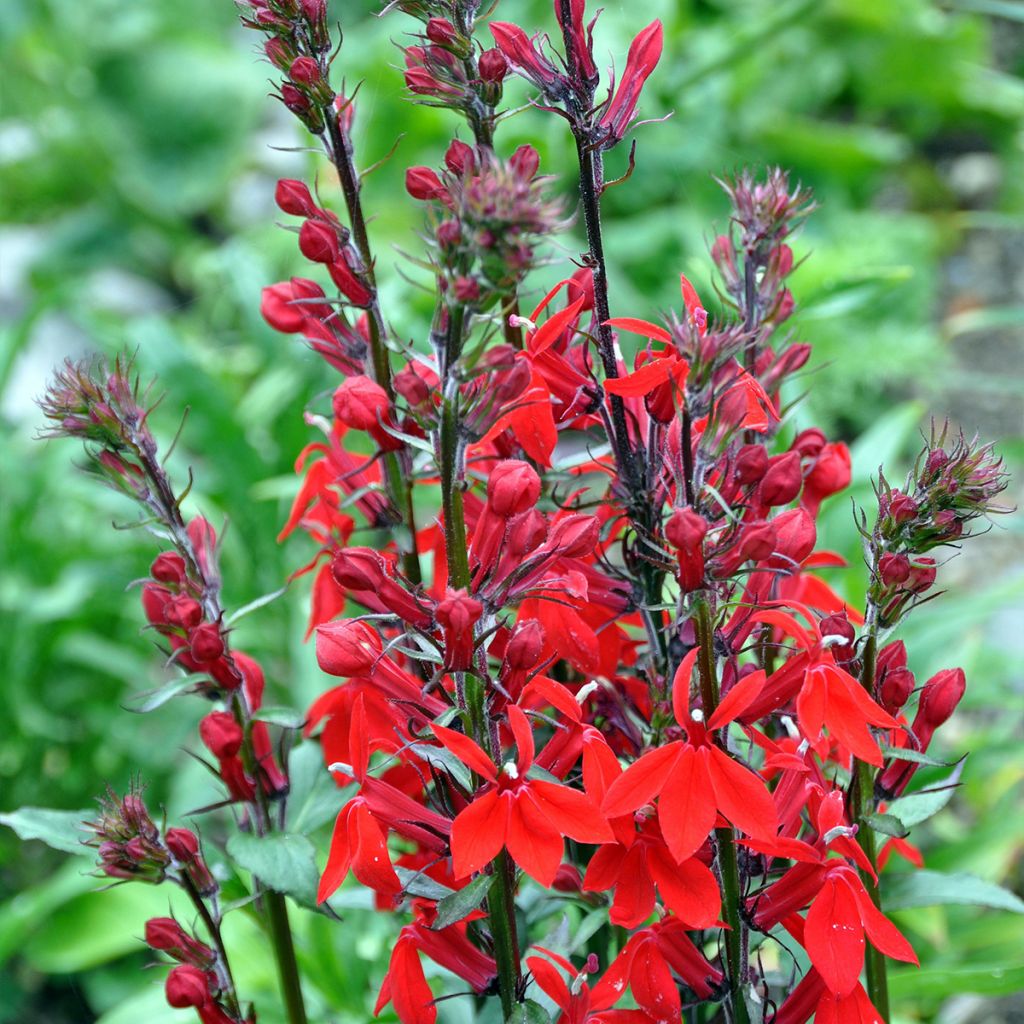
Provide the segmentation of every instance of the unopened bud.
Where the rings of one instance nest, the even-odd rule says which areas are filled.
[[[540,496],[541,484],[540,478],[534,469],[525,461],[510,459],[496,463],[488,477],[487,496],[488,507],[501,518],[508,519],[535,506]]]

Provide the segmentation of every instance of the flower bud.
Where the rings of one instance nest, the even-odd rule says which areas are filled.
[[[578,869],[570,863],[562,863],[557,870],[552,886],[555,891],[566,893],[578,894],[582,892],[582,879]]]
[[[535,470],[525,461],[509,459],[497,463],[490,472],[487,489],[487,505],[495,514],[504,519],[508,519],[535,506],[540,496],[541,480]]]
[[[205,973],[192,965],[181,965],[176,967],[168,974],[165,984],[165,993],[169,1005],[175,1008],[202,1007],[210,1001],[209,984]]]
[[[163,552],[151,563],[150,574],[154,579],[164,583],[179,585],[184,583],[186,574],[186,564],[182,556],[176,552]]]
[[[907,522],[917,517],[919,509],[918,504],[914,498],[895,489],[888,497],[887,512],[898,525]]]
[[[932,587],[936,578],[936,565],[934,559],[926,557],[921,557],[911,564],[909,576],[905,587],[915,593],[924,593]]]
[[[188,863],[196,857],[199,851],[199,840],[194,832],[186,828],[174,827],[167,830],[164,835],[164,843],[176,860],[182,863]]]
[[[776,532],[774,527],[770,522],[754,522],[745,528],[740,543],[740,552],[743,560],[762,561],[770,557],[775,551]]]
[[[776,550],[768,564],[771,568],[792,570],[800,565],[813,551],[816,540],[816,527],[813,519],[804,508],[798,508],[783,512],[774,518],[773,523],[776,533]]]
[[[215,661],[224,654],[225,646],[218,625],[211,623],[207,623],[197,627],[191,632],[189,637],[191,654],[199,661],[204,662]]]
[[[462,237],[461,227],[457,220],[446,220],[439,225],[435,233],[435,237],[439,246],[446,249],[451,248],[459,244]]]
[[[189,631],[200,624],[203,617],[203,611],[201,605],[195,600],[182,594],[171,599],[164,607],[164,618],[167,623]]]
[[[668,540],[677,550],[679,565],[678,575],[681,588],[687,592],[700,589],[704,583],[705,567],[703,551],[703,542],[708,530],[708,523],[694,510],[688,507],[675,510],[665,524],[665,535]]]
[[[239,753],[243,740],[242,729],[230,713],[222,711],[208,713],[200,722],[199,730],[202,741],[212,754],[219,759],[231,758]]]
[[[803,431],[795,437],[789,450],[798,452],[803,458],[816,458],[828,442],[825,435],[819,428],[810,428]]]
[[[478,70],[482,80],[489,83],[501,83],[508,73],[508,64],[500,50],[495,47],[483,51],[478,58]]]
[[[368,675],[382,653],[382,643],[378,634],[366,623],[354,620],[339,620],[318,626],[316,630],[316,656],[319,667],[329,675],[345,677]]]
[[[592,554],[598,545],[600,534],[600,523],[595,516],[580,514],[571,514],[562,518],[551,527],[546,544],[562,557],[574,558]]]
[[[379,592],[387,576],[381,555],[369,548],[349,548],[340,550],[332,562],[331,568],[332,574],[339,586],[349,590]]]
[[[799,493],[802,485],[801,459],[798,452],[792,451],[772,457],[760,485],[759,495],[763,504],[772,507],[785,505],[794,500]]]
[[[518,177],[524,181],[530,181],[535,177],[539,169],[540,157],[535,148],[528,144],[518,146],[509,159],[509,164]]]
[[[894,668],[907,666],[907,653],[903,641],[892,641],[881,648],[876,659],[877,672],[881,674]]]
[[[548,528],[546,518],[535,508],[530,508],[525,512],[518,515],[509,520],[507,539],[507,545],[509,553],[513,558],[520,559],[536,550],[546,539]]]
[[[447,195],[447,191],[435,172],[428,167],[418,166],[407,169],[405,183],[407,191],[412,198],[424,201],[443,198]]]
[[[879,689],[879,696],[880,702],[885,710],[894,715],[907,703],[913,691],[915,684],[915,676],[905,667],[894,667],[883,673]]]
[[[504,661],[511,671],[529,671],[536,667],[543,651],[545,640],[545,631],[538,620],[527,620],[517,626],[506,647]]]
[[[459,36],[451,22],[441,17],[431,17],[426,24],[425,34],[430,41],[445,48],[452,49],[457,47],[461,41]]]
[[[275,202],[282,212],[298,216],[311,216],[318,209],[307,186],[303,182],[292,179],[282,179],[277,182],[275,190]]]
[[[878,565],[879,576],[884,584],[888,587],[900,586],[909,579],[911,571],[909,559],[903,553],[886,553],[880,557]]]
[[[735,478],[741,485],[746,486],[758,483],[764,476],[768,467],[768,454],[763,444],[746,444],[740,448],[736,456],[733,472]]]
[[[171,592],[164,587],[151,584],[145,584],[142,589],[141,596],[142,606],[148,622],[154,625],[161,625],[166,622],[165,609],[174,596]]]
[[[920,737],[921,726],[933,731],[948,720],[963,697],[966,689],[965,674],[961,668],[942,670],[928,680],[923,687],[913,728]]]
[[[481,293],[479,283],[472,277],[460,276],[455,279],[453,287],[453,294],[457,301],[464,304],[470,304],[479,300]]]
[[[335,416],[347,426],[361,430],[369,430],[378,427],[380,423],[388,421],[389,402],[387,394],[381,386],[366,376],[358,375],[347,378],[335,391],[333,398],[333,408]]]
[[[339,260],[340,246],[336,230],[323,221],[315,219],[307,219],[302,224],[299,234],[299,249],[305,257],[313,262],[325,264],[331,264]]]
[[[483,606],[479,601],[469,596],[465,589],[449,590],[445,598],[437,606],[435,613],[436,620],[444,629],[445,655],[445,668],[449,671],[465,671],[471,668],[474,648],[474,626],[479,620],[483,612]]]

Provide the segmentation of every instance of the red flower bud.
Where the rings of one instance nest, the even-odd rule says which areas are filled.
[[[926,557],[921,557],[911,564],[909,577],[906,584],[907,589],[915,593],[924,593],[933,586],[936,578],[936,565],[934,559]]]
[[[180,585],[185,581],[186,571],[186,564],[181,555],[176,552],[163,552],[153,562],[150,568],[150,574],[156,580],[166,583]]]
[[[733,472],[735,478],[741,485],[746,486],[758,483],[764,476],[768,467],[768,454],[763,444],[746,444],[739,449],[735,459]]]
[[[827,439],[824,433],[818,428],[810,428],[803,431],[796,436],[790,447],[790,451],[797,451],[803,458],[816,458],[826,445]]]
[[[331,572],[338,584],[345,589],[376,592],[380,591],[387,577],[384,565],[380,555],[368,548],[347,548],[338,552],[332,563]]]
[[[277,182],[275,193],[275,201],[277,205],[283,212],[298,216],[312,216],[317,207],[308,188],[303,182],[292,179],[282,179]]]
[[[687,507],[675,510],[666,522],[664,530],[666,538],[677,550],[679,565],[678,575],[681,588],[687,592],[700,589],[704,582],[705,568],[703,549],[704,539],[708,531],[708,522],[691,508]]]
[[[528,144],[518,146],[509,159],[509,164],[518,177],[524,181],[531,181],[539,171],[540,156],[534,147]]]
[[[907,666],[907,653],[903,641],[893,641],[882,647],[877,656],[877,672],[881,674],[894,668]]]
[[[189,636],[190,648],[193,657],[202,662],[215,661],[224,654],[225,646],[218,626],[212,623],[208,623],[196,627]]]
[[[290,65],[288,73],[291,80],[298,86],[313,88],[317,87],[322,81],[321,69],[317,61],[309,56],[299,56]]]
[[[898,491],[892,491],[888,498],[887,511],[898,525],[913,519],[918,515],[918,505],[915,499]]]
[[[774,526],[767,522],[759,522],[751,524],[744,530],[740,544],[740,550],[743,560],[762,561],[770,557],[775,552],[776,538],[776,532]]]
[[[879,690],[879,698],[884,709],[894,716],[906,703],[912,694],[915,684],[915,677],[906,667],[895,667],[884,673]]]
[[[759,495],[763,504],[772,507],[788,504],[799,494],[803,481],[801,469],[801,461],[799,453],[792,451],[771,458],[766,472],[760,484]]]
[[[471,303],[477,301],[480,297],[480,287],[478,282],[474,279],[470,277],[461,276],[455,279],[453,289],[453,293],[456,299],[461,303]]]
[[[487,494],[488,507],[498,516],[507,519],[536,505],[539,498],[541,487],[540,477],[528,463],[518,460],[509,459],[497,463],[493,468],[488,479]]]
[[[428,39],[435,44],[446,47],[450,47],[458,43],[459,37],[452,23],[443,17],[432,17],[427,21],[425,33]]]
[[[141,598],[144,612],[148,621],[154,625],[161,625],[166,622],[165,613],[165,608],[174,595],[164,587],[151,584],[145,584],[142,589]]]
[[[336,230],[323,221],[314,219],[307,219],[302,224],[299,234],[299,249],[305,257],[313,262],[327,264],[336,263],[340,254],[340,245]]]
[[[298,333],[303,330],[307,319],[311,317],[322,318],[330,315],[331,309],[328,304],[306,302],[301,300],[325,298],[323,290],[316,282],[302,278],[293,278],[289,281],[263,288],[261,304],[261,313],[268,324],[273,328],[283,333]]]
[[[776,535],[776,552],[769,561],[769,567],[792,570],[800,565],[813,551],[816,540],[816,527],[813,519],[804,508],[798,508],[781,513],[773,519]]]
[[[381,422],[388,422],[389,404],[387,394],[381,386],[365,375],[357,375],[346,379],[336,390],[333,397],[333,409],[336,417],[344,424],[355,429],[368,430],[378,427]]]
[[[924,685],[913,726],[914,732],[920,736],[920,727],[925,727],[933,731],[948,720],[963,697],[966,689],[966,679],[962,668],[942,670],[928,680]]]
[[[844,489],[849,485],[851,478],[851,458],[849,450],[842,442],[834,444],[827,444],[820,451],[804,482],[804,501],[814,513],[823,499]]]
[[[210,1001],[209,984],[205,973],[192,965],[182,965],[175,968],[168,974],[165,985],[166,998],[170,1006],[177,1008],[201,1007]]]
[[[359,676],[369,674],[382,652],[382,643],[378,634],[364,622],[352,620],[339,620],[316,627],[316,656],[319,667],[330,675],[344,677]]]
[[[884,584],[888,587],[898,586],[906,582],[910,576],[911,569],[909,560],[906,555],[898,553],[887,553],[880,557],[878,565],[879,576]]]
[[[537,549],[545,540],[548,528],[545,517],[533,507],[509,520],[507,543],[509,554],[514,558],[522,558]]]
[[[508,73],[508,64],[500,50],[496,48],[491,48],[483,51],[478,58],[478,69],[481,79],[486,82],[495,83],[502,82]]]
[[[445,154],[445,165],[453,174],[461,177],[468,173],[474,173],[476,165],[476,157],[473,148],[464,142],[456,139],[451,142]]]
[[[538,620],[527,620],[517,626],[506,647],[504,661],[511,671],[529,671],[536,667],[544,648],[545,632]]]
[[[580,893],[582,889],[582,879],[578,870],[573,864],[563,863],[559,867],[552,885],[555,891],[567,893]]]
[[[193,599],[184,595],[180,595],[171,599],[164,607],[164,617],[166,622],[170,624],[186,630],[190,630],[199,625],[203,617],[203,611],[201,605]]]
[[[435,617],[444,630],[445,652],[445,667],[450,671],[466,671],[471,667],[474,645],[474,624],[479,621],[483,611],[483,606],[479,601],[469,596],[465,588],[454,591],[448,591],[445,599],[437,605]]]
[[[436,173],[428,167],[416,166],[407,170],[405,181],[406,190],[413,198],[424,201],[444,198],[448,193]]]
[[[175,859],[182,863],[188,863],[195,858],[199,850],[199,840],[194,832],[185,828],[175,827],[167,830],[164,836],[165,844]]]
[[[243,741],[242,729],[230,713],[222,711],[208,713],[199,723],[199,730],[202,742],[218,760],[237,756]]]
[[[563,557],[579,557],[592,554],[598,545],[600,534],[600,523],[595,516],[580,514],[571,514],[557,521],[551,529],[546,544]]]

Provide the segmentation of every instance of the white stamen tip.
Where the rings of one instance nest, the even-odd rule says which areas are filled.
[[[513,780],[517,779],[519,775],[518,769],[516,763],[512,761],[508,761],[503,766],[502,772],[509,778]]]
[[[705,717],[704,713],[702,709],[697,708],[690,711],[690,718],[695,722],[700,723],[704,721]]]

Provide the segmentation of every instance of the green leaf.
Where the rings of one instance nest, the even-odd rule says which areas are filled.
[[[924,870],[883,875],[881,888],[884,908],[890,911],[912,908],[956,904],[988,907],[1024,914],[1024,900],[1000,886],[966,873],[946,873]]]
[[[64,811],[44,808],[24,807],[10,813],[0,814],[0,823],[12,828],[22,840],[39,840],[54,849],[73,854],[95,857],[95,850],[83,844],[87,836],[83,826],[84,822],[95,816],[95,811]]]
[[[464,888],[453,892],[438,902],[435,922],[432,927],[437,931],[462,920],[479,907],[486,895],[493,880],[490,875],[480,874]]]
[[[287,833],[277,833],[261,837],[249,834],[235,834],[227,842],[227,852],[237,864],[259,878],[263,884],[276,891],[292,896],[296,901],[315,908],[319,877],[313,844],[305,836]]]
[[[263,595],[238,609],[225,619],[225,625],[232,625],[245,616],[271,603],[289,591],[287,585],[273,592]]]
[[[551,1018],[545,1008],[531,999],[517,1004],[507,1018],[505,1024],[550,1024]]]
[[[157,688],[132,695],[128,700],[125,709],[133,713],[142,714],[150,712],[162,706],[175,697],[189,690],[201,682],[207,681],[208,677],[202,674],[195,673],[173,678],[169,680]]]
[[[902,797],[892,802],[888,807],[888,812],[900,819],[906,826],[913,826],[926,820],[948,805],[958,783],[965,762],[961,761],[948,778],[924,791]]]
[[[308,835],[334,818],[340,810],[346,798],[346,790],[338,786],[331,777],[324,764],[321,749],[317,743],[303,742],[292,749],[288,761],[289,792],[286,822],[288,832]]]
[[[896,838],[904,838],[909,834],[909,830],[899,816],[889,813],[875,813],[866,816],[865,820],[868,825],[877,832]]]
[[[1024,967],[1016,964],[1007,964],[996,966],[953,966],[907,971],[890,972],[890,989],[893,994],[904,1000],[926,997],[936,999],[965,993],[989,995],[1019,994],[1024,988]]]
[[[403,887],[403,891],[409,895],[437,901],[441,901],[453,894],[453,890],[433,880],[421,872],[415,871],[396,865],[394,869]]]
[[[470,770],[452,752],[442,747],[434,747],[423,744],[411,744],[408,749],[419,757],[438,769],[448,773],[461,786],[468,791],[472,788]]]
[[[301,729],[305,723],[305,716],[295,709],[282,706],[269,706],[261,708],[253,714],[252,719],[289,729]]]
[[[923,752],[904,748],[896,748],[882,747],[882,753],[884,758],[904,761],[939,767],[950,767],[956,762],[946,762],[938,759],[933,756]]]

